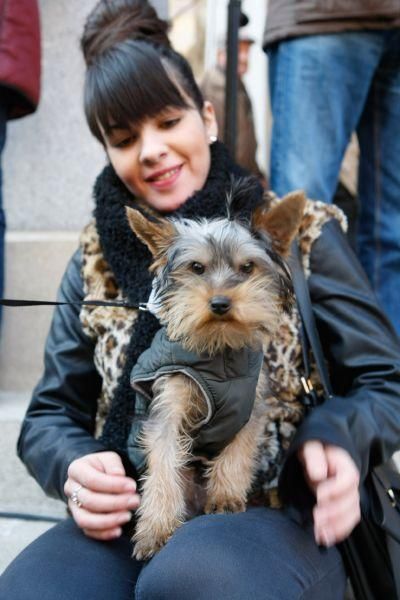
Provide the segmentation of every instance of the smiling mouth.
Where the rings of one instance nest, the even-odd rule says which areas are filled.
[[[181,165],[177,166],[164,172],[158,175],[151,176],[147,178],[146,179],[147,182],[160,182],[165,181],[175,176],[180,170],[181,169]]]

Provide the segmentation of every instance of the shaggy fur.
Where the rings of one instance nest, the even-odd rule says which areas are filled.
[[[291,310],[288,298],[293,295],[288,269],[282,259],[298,231],[305,204],[304,194],[299,193],[288,196],[277,208],[267,212],[261,207],[254,211],[252,224],[247,227],[235,220],[234,195],[230,198],[229,219],[203,220],[162,220],[157,223],[150,221],[138,211],[127,208],[128,221],[136,236],[148,246],[154,257],[153,270],[155,274],[151,307],[166,329],[170,339],[197,353],[207,352],[211,356],[228,348],[234,350],[247,346],[262,348],[268,344],[278,327],[282,310]],[[187,517],[184,470],[192,458],[192,446],[196,425],[204,419],[207,407],[203,396],[185,375],[162,376],[153,386],[154,397],[150,407],[148,420],[144,426],[142,442],[147,458],[147,470],[142,479],[142,502],[137,512],[138,518],[134,541],[134,554],[137,559],[147,559],[163,546],[175,530]],[[204,508],[205,512],[235,512],[244,510],[257,467],[256,459],[268,419],[267,380],[264,371],[259,379],[254,407],[249,421],[216,457],[208,461],[205,473],[206,501]],[[278,229],[269,224],[278,222],[280,213],[286,220]],[[289,206],[292,218],[285,218]]]

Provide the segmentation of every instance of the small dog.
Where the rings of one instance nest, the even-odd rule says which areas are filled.
[[[227,205],[228,217],[212,220],[149,220],[140,212],[127,207],[127,216],[131,229],[147,245],[153,256],[152,270],[155,274],[152,297],[157,317],[164,326],[169,339],[180,343],[182,347],[197,354],[207,353],[212,358],[228,348],[235,351],[245,347],[264,349],[277,328],[283,310],[289,310],[294,298],[290,278],[285,262],[292,241],[297,234],[304,209],[305,199],[303,192],[293,192],[268,211],[268,201],[256,209],[246,223],[240,218],[242,204],[248,183],[242,181],[233,190]],[[190,377],[180,373],[160,376],[152,385],[153,397],[142,433],[142,443],[147,459],[146,471],[142,479],[142,495],[134,537],[134,556],[138,559],[148,559],[164,545],[173,533],[188,518],[187,493],[193,456],[193,440],[208,409],[204,396]],[[265,400],[268,394],[268,378],[264,367],[259,376],[253,409],[248,421],[218,455],[207,461],[203,471],[205,494],[204,513],[238,512],[245,510],[247,497],[256,471],[258,450],[263,439],[268,416]]]

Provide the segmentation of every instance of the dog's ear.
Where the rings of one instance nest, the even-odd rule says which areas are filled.
[[[165,253],[171,243],[172,239],[176,233],[175,228],[171,221],[164,219],[160,219],[156,222],[148,219],[139,211],[126,206],[126,213],[129,225],[138,238],[148,247],[154,258],[158,258]]]
[[[263,231],[267,233],[272,240],[273,249],[286,258],[290,251],[290,245],[298,233],[303,215],[306,202],[306,196],[302,190],[298,190],[290,193],[283,198],[280,203],[268,210],[269,201],[268,197],[265,207],[257,208],[252,217],[252,228],[256,231]]]
[[[255,176],[237,177],[231,176],[231,188],[227,196],[227,216],[229,220],[235,220],[240,222],[245,225],[249,226],[251,219],[251,213],[256,201],[259,197],[261,188],[259,180]]]

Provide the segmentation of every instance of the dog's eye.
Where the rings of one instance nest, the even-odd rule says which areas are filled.
[[[242,273],[249,274],[253,272],[255,264],[251,261],[248,261],[240,266],[240,270]]]
[[[198,262],[195,262],[191,263],[191,269],[194,273],[199,275],[203,274],[205,270],[205,266],[202,264]]]

